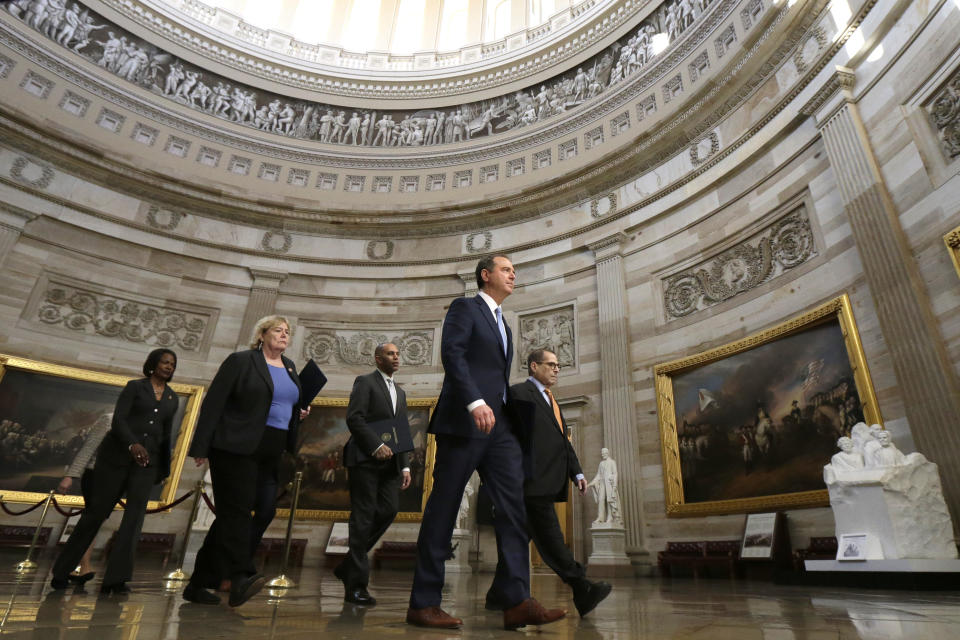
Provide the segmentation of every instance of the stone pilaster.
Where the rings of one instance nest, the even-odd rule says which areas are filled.
[[[460,278],[464,285],[464,297],[472,297],[477,295],[478,289],[476,284],[475,269],[476,264],[474,263],[469,270],[459,271],[457,275]]]
[[[18,241],[25,225],[35,218],[36,215],[14,207],[0,206],[0,269],[4,265],[6,258]]]
[[[910,429],[919,451],[939,465],[945,496],[956,524],[960,514],[960,432],[957,428],[960,405],[957,382],[936,323],[926,289],[900,223],[899,216],[881,173],[851,90],[855,79],[850,69],[838,68],[836,79],[840,100],[827,99],[817,115],[819,126],[874,302],[879,324],[888,347]]]
[[[598,306],[601,370],[601,401],[603,420],[603,446],[609,449],[618,466],[618,477],[623,519],[626,526],[626,541],[627,553],[636,564],[648,563],[643,536],[644,528],[640,471],[634,413],[634,397],[628,326],[628,310],[622,250],[626,237],[624,233],[617,233],[588,246],[595,254]],[[589,481],[596,470],[585,470]]]
[[[279,288],[288,275],[287,273],[256,269],[249,269],[253,280],[247,305],[244,315],[238,340],[238,349],[244,349],[249,348],[249,340],[255,327],[256,322],[261,318],[274,313]]]

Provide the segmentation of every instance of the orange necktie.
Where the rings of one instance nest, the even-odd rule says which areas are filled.
[[[545,392],[550,400],[552,407],[553,413],[561,433],[563,433],[563,423],[558,404],[549,388],[544,388]]]

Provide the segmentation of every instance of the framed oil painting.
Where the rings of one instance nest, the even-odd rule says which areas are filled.
[[[828,497],[821,471],[836,450],[836,440],[858,422],[881,423],[881,419],[848,297],[844,295],[768,330],[693,356],[658,365],[655,371],[667,511],[669,516],[695,516],[763,511],[829,505]]]
[[[288,467],[283,474],[292,476],[294,464],[304,474],[296,517],[302,519],[345,521],[349,519],[350,507],[347,471],[342,462],[342,450],[350,436],[346,423],[347,398],[316,398],[312,404],[311,414],[300,425],[298,456],[295,462],[284,456]],[[410,488],[400,492],[399,511],[396,521],[419,521],[432,484],[432,475],[435,447],[432,435],[426,434],[430,416],[437,398],[407,398],[407,409],[414,449],[411,453],[410,465],[412,479]],[[290,495],[280,495],[278,517],[289,517]]]
[[[63,478],[65,469],[79,450],[95,425],[111,419],[119,394],[131,377],[47,363],[0,354],[0,492],[3,500],[9,502],[34,503],[44,498]],[[149,508],[155,508],[174,501],[179,478],[198,415],[203,393],[201,386],[172,383],[171,387],[179,396],[180,406],[173,422],[171,462],[171,474],[164,483],[154,487]],[[57,497],[59,504],[71,506],[83,506],[83,499],[79,494],[79,482],[74,482],[73,494]]]

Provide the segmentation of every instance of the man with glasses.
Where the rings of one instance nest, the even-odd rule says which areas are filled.
[[[569,440],[569,432],[551,388],[557,383],[561,367],[555,354],[549,350],[539,349],[530,353],[527,359],[529,378],[524,382],[510,387],[509,405],[524,455],[524,490],[528,532],[543,560],[573,591],[575,605],[581,618],[593,610],[612,591],[610,583],[589,581],[586,577],[584,567],[576,561],[565,543],[553,502],[566,502],[568,481],[574,482],[581,496],[586,492],[587,484],[576,454]],[[503,604],[492,589],[486,595],[486,608],[501,609]],[[502,569],[498,562],[497,571]]]

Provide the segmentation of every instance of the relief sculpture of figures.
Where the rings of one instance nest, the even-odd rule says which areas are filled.
[[[233,86],[220,76],[194,66],[125,31],[77,3],[60,0],[29,1],[21,0],[4,4],[8,12],[53,41],[73,51],[126,80],[211,115],[277,135],[314,140],[325,144],[410,147],[469,142],[472,138],[489,136],[544,121],[601,95],[604,91],[642,71],[654,58],[652,35],[660,33],[669,35],[671,43],[698,21],[712,0],[669,0],[664,2],[635,29],[581,65],[534,87],[482,101],[456,106],[449,111],[419,110],[386,115],[378,120],[376,112],[343,105],[326,105],[287,98],[246,86]]]
[[[591,488],[598,507],[597,517],[593,522],[593,527],[623,527],[623,521],[621,515],[616,461],[611,458],[608,448],[601,448],[601,459],[596,476],[586,485]]]

